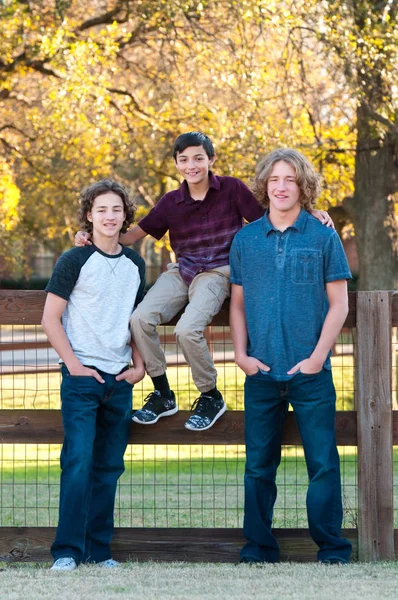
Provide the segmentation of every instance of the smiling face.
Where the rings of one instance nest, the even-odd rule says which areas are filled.
[[[297,177],[295,168],[288,163],[282,160],[275,163],[273,167],[270,175],[267,181],[267,192],[270,204],[270,209],[285,212],[298,209],[300,206],[300,189],[297,183]]]
[[[123,225],[125,218],[125,214],[123,201],[120,196],[112,192],[108,192],[95,197],[91,211],[87,213],[87,219],[93,224],[93,239],[95,244],[95,238],[109,239],[114,237],[118,239],[120,231]]]
[[[216,157],[209,158],[203,146],[191,146],[180,152],[178,152],[175,160],[175,164],[178,171],[182,175],[189,185],[197,185],[206,181],[207,182],[209,170],[214,163]]]

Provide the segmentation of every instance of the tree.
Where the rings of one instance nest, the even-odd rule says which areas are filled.
[[[0,28],[0,154],[8,163],[13,181],[20,193],[18,233],[43,241],[57,253],[69,246],[76,227],[77,194],[83,185],[101,177],[113,175],[130,184],[138,198],[140,216],[178,182],[170,155],[173,140],[179,133],[200,128],[213,138],[218,154],[217,171],[250,180],[260,155],[277,146],[295,146],[314,160],[325,178],[321,203],[338,212],[341,224],[353,222],[361,262],[360,281],[361,288],[388,288],[397,286],[397,234],[395,217],[397,108],[396,69],[397,2],[391,1],[349,0],[345,1],[288,0],[172,0],[60,0],[29,1],[7,0],[2,2]]]
[[[360,266],[359,289],[396,289],[398,285],[398,227],[396,211],[396,196],[398,189],[398,96],[396,85],[398,60],[398,5],[396,1],[356,0],[343,1],[331,0],[307,5],[300,26],[292,35],[298,62],[302,67],[300,78],[303,89],[301,97],[306,98],[315,91],[306,89],[308,82],[307,74],[313,67],[313,54],[303,40],[310,40],[322,57],[333,93],[328,100],[321,102],[323,111],[311,111],[315,139],[319,147],[320,158],[335,166],[349,163],[353,158],[354,167],[352,192],[341,198],[339,215],[343,214],[343,220],[353,222]],[[349,127],[342,140],[323,135],[322,128],[325,118],[325,108],[329,118],[332,113]],[[316,92],[309,104],[313,107],[322,97]],[[337,92],[338,104],[333,102]],[[295,73],[292,78],[298,81]]]

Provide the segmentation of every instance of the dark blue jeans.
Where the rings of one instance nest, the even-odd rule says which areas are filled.
[[[268,375],[260,372],[253,376],[247,376],[245,383],[245,429],[246,451],[244,532],[247,542],[241,552],[241,556],[261,561],[276,562],[279,557],[279,546],[271,530],[274,504],[277,496],[277,490],[275,482],[277,469],[280,463],[283,426],[289,402],[293,407],[297,424],[301,435],[309,478],[309,485],[307,493],[307,511],[310,534],[319,547],[318,556],[319,561],[336,559],[349,562],[352,547],[349,541],[340,537],[343,513],[342,506],[339,458],[335,438],[335,392],[331,371],[323,369],[319,374],[313,375],[298,374],[287,382],[277,382]]]
[[[63,425],[64,429],[64,441],[61,454],[61,478],[59,520],[55,539],[51,551],[55,560],[61,557],[73,557],[78,564],[83,561],[98,562],[111,558],[110,546],[114,525],[114,505],[117,481],[124,470],[124,453],[128,442],[131,424],[132,410],[132,385],[124,381],[116,382],[115,376],[99,371],[106,383],[102,384],[92,377],[71,376],[63,364],[61,391]]]

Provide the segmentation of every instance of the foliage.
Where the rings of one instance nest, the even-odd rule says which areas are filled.
[[[179,133],[198,129],[207,132],[216,144],[218,172],[250,180],[260,155],[276,146],[295,146],[316,162],[324,177],[323,207],[339,204],[354,195],[358,105],[366,103],[373,127],[382,141],[396,121],[396,3],[383,1],[381,14],[369,0],[359,2],[263,0],[187,0],[37,1],[8,0],[2,3],[0,28],[0,153],[11,166],[11,176],[20,193],[18,233],[44,242],[57,253],[69,246],[77,227],[76,206],[79,189],[99,177],[114,176],[129,184],[139,200],[141,217],[164,193],[179,184],[170,154],[173,141]]]

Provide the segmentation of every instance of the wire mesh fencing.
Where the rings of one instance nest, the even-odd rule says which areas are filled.
[[[163,421],[165,444],[129,445],[125,457],[125,472],[120,479],[116,500],[115,525],[122,527],[156,527],[241,528],[243,521],[243,486],[245,451],[244,444],[198,445],[192,433],[192,444],[167,444],[167,426],[170,418]],[[55,526],[58,520],[60,444],[3,444],[0,448],[0,526],[20,527]],[[57,357],[40,326],[2,325],[0,329],[0,409],[60,409],[59,389],[60,377]],[[274,513],[274,526],[282,528],[307,528],[305,501],[308,478],[302,446],[288,445],[283,447],[281,464],[278,471],[278,496]],[[218,372],[218,385],[230,411],[243,410],[243,395],[244,373],[234,364],[229,328],[225,326],[209,327],[206,335]],[[332,360],[338,410],[353,410],[355,393],[354,369],[355,343],[354,330],[344,329],[336,343]],[[172,327],[162,327],[160,333],[168,364],[168,379],[177,397],[180,410],[189,410],[198,394],[188,368],[175,342]],[[357,459],[356,446],[341,446],[340,451],[344,505],[344,527],[357,527]],[[133,409],[140,408],[152,389],[151,380],[147,377],[134,388]]]

